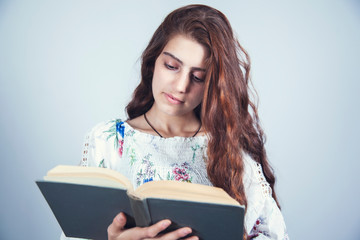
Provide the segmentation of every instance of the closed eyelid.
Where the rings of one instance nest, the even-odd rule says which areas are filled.
[[[163,58],[164,64],[164,65],[168,70],[177,72],[182,71],[181,69],[183,68],[183,62],[172,54],[168,52],[163,52],[163,56],[165,56],[165,58]],[[187,69],[187,67],[183,70],[187,71],[189,71],[189,75],[192,80],[193,78],[195,82],[204,82],[205,75],[206,71],[204,68],[198,67],[190,67],[190,69]]]
[[[164,64],[167,69],[174,70],[179,68],[174,64],[168,63],[165,62]]]
[[[201,76],[195,74],[191,74],[193,78],[198,79],[198,80],[203,81],[205,76],[201,75]]]
[[[176,67],[174,66],[178,67],[179,66],[179,62],[178,64],[177,62],[170,59],[166,60],[164,60],[164,62],[166,65],[170,65]]]
[[[200,69],[194,69],[194,68],[191,70],[192,74],[193,75],[199,78],[204,78],[206,74],[206,71],[203,69],[198,70]]]

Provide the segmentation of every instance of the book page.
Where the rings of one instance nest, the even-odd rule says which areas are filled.
[[[49,171],[44,179],[48,181],[53,181],[73,183],[91,185],[109,187],[113,187],[125,189],[133,189],[131,182],[123,175],[111,169],[93,167],[71,166],[59,165]]]
[[[237,201],[229,196],[223,189],[215,187],[198,184],[184,182],[172,181],[154,181],[143,184],[134,191],[143,198],[154,198],[169,199],[184,200],[202,202],[215,203],[233,205],[240,205]]]

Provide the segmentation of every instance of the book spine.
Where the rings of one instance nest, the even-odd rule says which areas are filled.
[[[134,215],[136,226],[141,227],[146,227],[150,225],[151,225],[151,221],[150,212],[149,212],[147,203],[146,199],[142,199],[138,197],[131,194],[128,194],[130,200],[130,204]]]

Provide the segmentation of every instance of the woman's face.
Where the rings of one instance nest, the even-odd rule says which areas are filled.
[[[153,78],[152,83],[153,94],[155,101],[153,107],[158,110],[169,115],[176,116],[185,116],[193,113],[193,111],[202,101],[204,89],[205,67],[206,49],[201,44],[190,38],[180,35],[175,35],[166,45],[161,53],[158,57],[155,63]]]

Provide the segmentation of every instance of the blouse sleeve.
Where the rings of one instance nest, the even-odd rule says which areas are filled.
[[[260,164],[256,162],[247,155],[244,154],[245,164],[244,184],[247,201],[247,208],[245,218],[245,230],[249,235],[258,234],[258,237],[254,238],[257,240],[267,240],[271,239],[282,240],[289,240],[286,230],[286,226],[281,212],[272,196],[272,190],[264,175]]]

